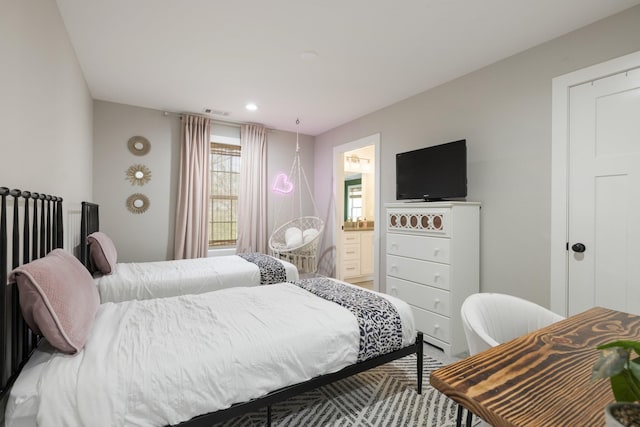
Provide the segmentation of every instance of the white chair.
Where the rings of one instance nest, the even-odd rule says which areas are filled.
[[[547,309],[532,302],[510,295],[495,293],[476,293],[466,298],[461,307],[461,316],[470,356],[563,319],[565,318]],[[461,425],[462,417],[462,407],[459,405],[457,415],[457,425]],[[470,427],[472,423],[472,412],[467,412],[466,426]],[[479,427],[491,426],[487,423],[480,420]]]
[[[316,273],[317,269],[317,262],[316,255],[318,244],[323,232],[324,226],[324,222],[321,218],[313,216],[304,216],[287,222],[274,231],[269,240],[269,246],[272,256],[289,262],[295,265],[300,273]],[[295,231],[299,232],[299,238],[291,237],[296,235]],[[294,232],[288,235],[292,231]]]
[[[461,307],[461,314],[463,326],[470,354],[472,355],[485,350],[563,319],[563,317],[547,309],[532,302],[510,295],[494,293],[476,293],[466,298]]]

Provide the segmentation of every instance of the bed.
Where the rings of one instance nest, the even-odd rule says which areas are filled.
[[[10,283],[0,293],[8,325],[3,323],[2,400],[7,402],[5,416],[6,425],[140,425],[161,425],[207,426],[274,403],[306,391],[410,354],[417,354],[417,392],[422,388],[422,334],[416,331],[409,306],[396,298],[357,288],[333,279],[319,278],[254,287],[240,287],[199,294],[101,304],[90,274],[77,259],[62,249],[61,199],[56,198],[54,218],[60,217],[59,225],[39,227],[50,235],[42,240],[53,242],[34,257],[21,258],[17,251],[11,251],[12,274],[7,273],[8,258],[6,227],[0,227],[0,280]],[[45,315],[54,313],[60,321],[52,330],[37,322],[34,328],[47,338],[31,334],[20,314],[31,324],[37,319],[36,310],[22,299],[34,298],[42,303],[51,290],[63,298],[50,298]],[[19,239],[20,227],[13,227],[11,247],[30,246],[29,231]],[[2,203],[2,224],[6,223],[5,204],[11,193],[0,188]],[[63,310],[78,310],[90,320],[77,322]],[[366,308],[374,314],[363,318],[353,314]],[[84,325],[86,335],[79,334],[72,327]],[[75,301],[76,295],[84,298],[85,303]],[[15,208],[13,223],[19,222]]]
[[[136,299],[140,300],[200,293],[236,286],[252,286],[269,284],[298,279],[299,275],[296,266],[284,260],[280,260],[268,255],[256,253],[204,258],[136,263],[117,263],[117,250],[107,235],[99,231],[99,205],[87,202],[82,202],[80,260],[94,275],[94,279],[102,302],[118,302]]]

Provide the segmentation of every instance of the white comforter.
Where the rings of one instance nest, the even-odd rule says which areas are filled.
[[[49,362],[42,363],[42,354],[38,354],[31,360],[40,360],[36,370],[27,366],[28,376],[20,375],[14,389],[26,393],[32,387],[36,396],[32,399],[25,395],[17,399],[13,390],[7,412],[7,426],[12,425],[12,413],[22,413],[16,401],[29,401],[39,426],[159,426],[188,420],[194,416],[226,408],[235,403],[262,396],[270,391],[326,373],[334,372],[357,361],[359,334],[357,320],[347,309],[322,299],[292,284],[283,283],[261,287],[227,289],[211,293],[153,300],[103,304],[100,308],[86,348],[74,357],[54,352],[45,356]],[[402,319],[404,347],[415,340],[415,329],[409,305],[395,298],[382,294],[396,306]],[[21,422],[36,422],[23,412]]]
[[[230,256],[138,263],[117,263],[112,274],[99,277],[94,279],[99,291],[101,302],[119,302],[137,299],[141,300],[191,294],[203,293],[235,286],[254,286],[260,284],[260,271],[257,265],[235,255]],[[295,280],[299,279],[297,269],[293,264],[279,260],[285,268],[288,280]]]

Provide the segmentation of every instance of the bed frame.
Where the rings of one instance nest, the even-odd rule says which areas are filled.
[[[423,333],[418,331],[415,343],[411,345],[387,354],[348,366],[337,372],[316,377],[308,381],[279,389],[259,398],[247,402],[235,404],[226,409],[196,417],[177,425],[187,427],[211,427],[213,423],[218,423],[246,413],[258,410],[267,406],[267,416],[266,425],[271,427],[271,405],[300,394],[348,377],[389,362],[415,353],[417,357],[417,393],[421,394],[422,390],[423,352]]]
[[[267,411],[266,425],[271,426],[271,406],[286,399],[409,355],[416,354],[417,393],[421,395],[423,378],[423,333],[418,331],[415,343],[390,353],[348,366],[337,372],[316,377],[310,380],[273,391],[262,397],[246,402],[235,404],[226,409],[198,416],[177,425],[184,427],[209,427],[214,424],[266,407]],[[0,195],[2,199],[2,216],[0,220],[1,260],[4,267],[8,262],[6,254],[7,241],[6,232],[6,198],[10,196],[14,198],[13,243],[12,269],[21,264],[16,248],[20,246],[20,233],[17,225],[18,211],[16,202],[21,197],[25,198],[25,218],[29,218],[28,200],[33,198],[33,234],[32,255],[28,255],[29,241],[31,234],[26,219],[22,238],[25,254],[22,259],[23,263],[45,255],[51,250],[62,246],[63,237],[62,228],[62,198],[12,190],[0,186]],[[37,344],[37,340],[22,321],[17,295],[17,288],[14,283],[8,288],[10,304],[5,304],[5,293],[0,294],[0,302],[5,309],[0,327],[3,331],[2,367],[3,371],[1,395],[4,402],[13,383]],[[86,235],[99,230],[98,205],[83,201],[81,223],[81,261],[87,266],[88,258]],[[0,279],[7,283],[7,268],[0,269]],[[42,224],[38,229],[35,219],[39,214]],[[37,200],[41,200],[39,211],[37,209]],[[10,319],[20,319],[6,322],[7,314]],[[52,215],[56,219],[55,223],[51,222]],[[49,221],[45,224],[45,217]]]
[[[0,330],[3,336],[0,346],[0,397],[2,412],[10,389],[40,339],[27,326],[21,314],[17,284],[8,284],[9,268],[13,269],[20,265],[44,256],[52,250],[63,246],[63,231],[62,198],[54,196],[4,187],[0,187],[0,286]],[[8,220],[7,201],[12,205],[11,221]],[[8,238],[7,224],[11,224],[11,239]],[[4,417],[3,411],[0,418]]]
[[[99,205],[88,202],[81,202],[81,223],[80,246],[80,261],[89,269],[89,255],[87,237],[91,233],[99,231]]]

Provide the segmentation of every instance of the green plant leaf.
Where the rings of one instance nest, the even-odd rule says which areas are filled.
[[[616,341],[610,342],[597,347],[597,348],[601,350],[614,347],[618,347],[623,348],[627,350],[633,350],[640,355],[640,342],[636,341],[626,340],[620,340]]]
[[[640,401],[640,381],[632,375],[629,370],[625,370],[620,373],[610,377],[610,381],[611,387],[616,401],[621,402],[633,402]]]
[[[636,358],[628,363],[628,368],[631,373],[636,380],[640,382],[640,358]]]
[[[629,358],[629,351],[621,347],[615,347],[611,348],[605,348],[601,350],[599,358],[594,365],[592,371],[592,380],[602,378],[612,377],[621,373],[624,369]]]
[[[640,401],[640,357],[631,360],[631,354],[634,353],[640,356],[640,341],[618,340],[599,346],[600,352],[600,356],[594,365],[592,372],[592,380],[596,379],[609,377],[612,390],[616,401],[621,402],[636,402]]]

